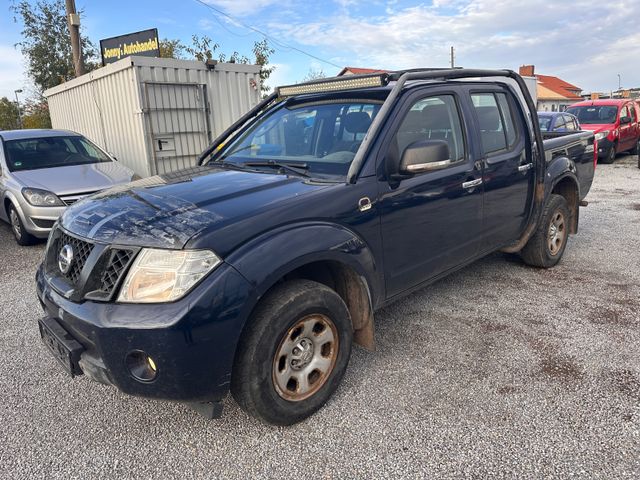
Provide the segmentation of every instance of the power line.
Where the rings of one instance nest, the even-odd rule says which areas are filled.
[[[225,12],[202,0],[193,0],[196,2],[229,19],[238,24],[263,36],[264,38],[281,47],[290,49],[316,60],[338,68],[342,68],[341,66],[329,61],[316,56],[294,46],[280,42],[263,31],[259,29],[241,22],[240,20]],[[225,28],[225,29],[234,35],[234,33]]]

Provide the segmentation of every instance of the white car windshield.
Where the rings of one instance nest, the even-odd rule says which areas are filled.
[[[4,144],[8,170],[13,171],[19,171],[87,164],[112,161],[103,152],[83,137],[75,135],[76,136],[57,136],[8,140]]]

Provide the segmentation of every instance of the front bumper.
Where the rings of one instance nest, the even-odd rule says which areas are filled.
[[[55,291],[47,282],[41,266],[36,275],[37,293],[47,317],[54,320],[83,347],[78,364],[82,372],[94,380],[113,385],[128,394],[152,398],[189,402],[209,402],[221,400],[228,392],[236,346],[249,311],[251,285],[232,267],[223,263],[184,298],[176,302],[163,304],[122,304],[92,301],[72,302]],[[157,377],[151,382],[141,382],[131,375],[125,363],[126,354],[139,349],[152,357],[157,367]]]
[[[615,143],[611,141],[607,138],[606,137],[597,141],[598,153],[598,157],[601,158],[606,158],[607,155],[611,147],[615,147]]]
[[[26,231],[30,234],[38,238],[47,238],[51,229],[55,222],[62,214],[67,207],[66,206],[52,207],[36,207],[21,201],[18,213],[19,213]]]

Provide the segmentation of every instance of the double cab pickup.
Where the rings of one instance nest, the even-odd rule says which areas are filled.
[[[212,418],[221,414],[220,402],[230,391],[243,409],[266,423],[291,425],[318,411],[336,389],[346,371],[353,343],[374,350],[374,311],[496,250],[518,253],[527,265],[552,268],[563,256],[570,234],[577,233],[580,206],[592,183],[597,156],[592,132],[571,133],[543,140],[535,108],[522,78],[509,70],[423,69],[376,75],[340,77],[279,88],[216,139],[189,170],[142,179],[83,199],[66,210],[54,227],[37,274],[37,292],[46,315],[38,322],[43,341],[68,372],[112,385],[129,394],[188,403]]]

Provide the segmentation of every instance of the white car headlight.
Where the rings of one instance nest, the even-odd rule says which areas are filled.
[[[608,136],[609,135],[609,131],[602,131],[596,134],[595,135],[595,140],[599,141],[600,140]]]
[[[151,249],[146,248],[141,250],[130,269],[120,290],[118,301],[130,303],[154,303],[174,301],[182,297],[198,282],[222,262],[213,252],[206,250],[173,250]]]
[[[33,188],[23,188],[22,193],[24,197],[31,205],[36,206],[63,206],[65,205],[54,193],[44,190]]]

